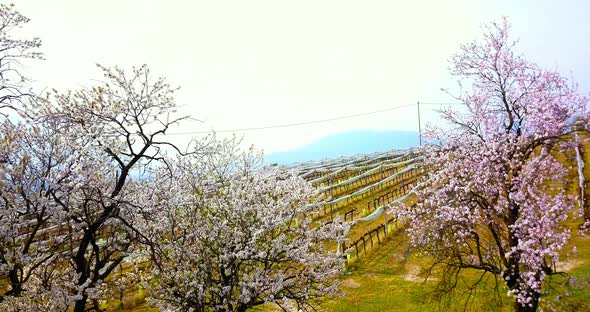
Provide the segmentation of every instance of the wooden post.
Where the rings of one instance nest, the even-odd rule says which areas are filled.
[[[372,192],[372,197],[374,203],[375,200],[375,196],[376,190]]]
[[[386,232],[387,224],[388,224],[386,211],[384,209],[383,214],[384,222],[383,224],[384,236],[387,236],[387,230]]]
[[[333,204],[330,204],[330,215],[332,222],[333,220]],[[334,193],[333,188],[331,188],[330,191],[330,196],[332,199],[333,201],[333,197]],[[330,181],[330,185],[332,186],[333,184],[333,179],[331,176]]]

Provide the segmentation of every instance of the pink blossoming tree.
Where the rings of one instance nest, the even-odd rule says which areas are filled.
[[[481,270],[482,281],[488,275],[505,284],[514,298],[516,311],[535,311],[539,306],[544,281],[548,275],[558,274],[556,266],[560,259],[560,252],[570,237],[570,229],[562,222],[574,215],[575,199],[566,195],[563,184],[567,169],[554,158],[555,149],[566,144],[574,117],[584,112],[588,99],[577,94],[575,84],[570,83],[557,72],[542,69],[514,52],[514,43],[509,40],[509,24],[504,20],[485,27],[483,40],[463,45],[451,62],[451,73],[469,83],[471,91],[462,93],[456,98],[465,104],[461,109],[445,109],[441,116],[450,123],[451,129],[431,129],[430,135],[434,143],[426,147],[427,163],[435,169],[430,176],[429,185],[419,192],[419,204],[414,208],[407,207],[397,212],[409,222],[408,233],[414,245],[435,258],[443,274],[438,290],[446,293],[455,288],[459,274],[466,269]]]

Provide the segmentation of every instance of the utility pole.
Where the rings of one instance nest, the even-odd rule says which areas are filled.
[[[421,148],[422,144],[422,140],[421,125],[420,108],[420,103],[418,100],[417,105],[418,123],[419,141],[419,145]]]

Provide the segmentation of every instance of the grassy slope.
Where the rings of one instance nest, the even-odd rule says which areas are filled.
[[[503,309],[496,303],[490,302],[493,296],[477,296],[477,300],[454,300],[451,296],[440,302],[431,299],[429,295],[433,290],[437,281],[435,277],[427,280],[421,273],[421,269],[429,266],[430,262],[428,258],[418,256],[412,253],[409,246],[407,237],[402,232],[398,232],[388,238],[387,242],[379,248],[372,250],[367,256],[349,268],[342,280],[343,284],[342,289],[346,294],[342,297],[326,302],[323,306],[324,310],[330,311],[430,311],[442,309],[447,310],[462,310],[466,307],[473,310],[482,311],[498,311]],[[505,306],[503,310],[509,310],[508,301],[504,300]],[[460,291],[466,291],[465,287],[460,287]]]

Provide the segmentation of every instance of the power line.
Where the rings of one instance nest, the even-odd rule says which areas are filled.
[[[385,109],[362,113],[331,118],[325,119],[302,122],[294,123],[273,125],[257,127],[238,128],[234,129],[229,129],[206,131],[196,131],[188,132],[170,133],[166,135],[178,135],[201,134],[205,134],[210,133],[213,131],[217,133],[232,132],[240,132],[261,130],[279,128],[299,126],[332,121],[345,119],[352,118],[385,112],[403,108],[415,106],[414,104],[401,105],[403,106],[392,107]]]
[[[466,103],[461,102],[420,102],[420,104],[429,105],[462,105]]]

